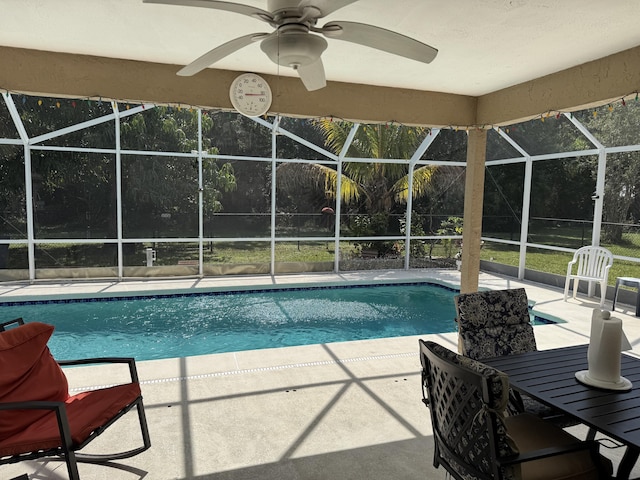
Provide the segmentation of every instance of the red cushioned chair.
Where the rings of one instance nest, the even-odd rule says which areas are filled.
[[[80,480],[76,461],[100,463],[132,457],[150,448],[150,440],[134,358],[98,358],[55,362],[46,344],[54,330],[53,326],[38,322],[24,323],[22,319],[17,319],[0,324],[0,465],[44,457],[57,456],[65,459],[70,480]],[[130,383],[69,395],[67,380],[60,366],[94,364],[100,363],[128,364],[131,379]],[[114,454],[102,455],[75,453],[83,448],[106,429],[133,408],[137,409],[143,445],[134,449]]]

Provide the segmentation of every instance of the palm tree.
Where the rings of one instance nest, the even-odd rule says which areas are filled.
[[[358,215],[351,216],[350,227],[352,233],[358,236],[380,235],[388,233],[389,215],[396,206],[407,203],[409,194],[409,169],[406,162],[344,162],[339,195],[341,203]],[[364,125],[360,126],[349,148],[347,156],[353,158],[392,159],[409,160],[428,131],[424,128],[392,125]],[[312,192],[321,192],[325,200],[335,201],[338,196],[338,171],[330,166],[312,163],[301,164],[286,163],[279,166],[278,183],[282,188],[296,196],[307,189],[307,196]],[[349,122],[337,122],[326,120],[315,123],[324,136],[326,146],[337,154],[343,150],[353,125]],[[414,199],[424,196],[431,181],[436,167],[424,166],[414,170],[413,176],[412,195]],[[359,242],[361,249],[375,249],[378,256],[383,256],[395,248],[392,242]]]
[[[370,214],[387,213],[397,204],[406,204],[408,197],[408,167],[406,163],[344,162],[342,172],[340,199],[343,204]],[[395,159],[410,159],[428,129],[417,127],[408,127],[393,124],[389,125],[361,125],[348,151],[348,156],[354,158]],[[337,197],[338,172],[333,167],[317,164],[300,164],[289,163],[279,166],[278,180],[283,187],[310,183],[323,191],[326,198],[334,201]],[[324,135],[326,146],[335,153],[341,153],[353,125],[349,122],[336,122],[328,120],[315,122]],[[414,170],[412,195],[415,199],[424,196],[429,185],[436,167],[423,166]]]

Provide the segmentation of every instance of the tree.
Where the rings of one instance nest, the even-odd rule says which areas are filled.
[[[137,155],[123,157],[123,186],[126,224],[137,229],[141,225],[156,230],[158,220],[163,215],[181,219],[176,225],[181,236],[195,235],[197,231],[198,175],[198,163],[195,158],[167,157]],[[165,107],[158,107],[127,118],[121,125],[121,143],[125,149],[155,152],[190,152],[198,149],[198,116],[196,110]],[[227,162],[220,162],[210,159],[203,159],[203,206],[205,215],[222,211],[222,194],[237,188],[232,165]],[[214,122],[210,116],[202,114],[203,150],[212,154],[218,153],[218,149],[212,146],[210,135]]]
[[[198,174],[197,162],[194,158],[154,156],[153,152],[190,152],[198,148],[198,115],[196,110],[157,107],[119,120],[121,146],[123,150],[149,151],[150,155],[122,155],[125,218],[132,225],[150,225],[157,221],[157,215],[168,212],[184,215],[197,226]],[[116,207],[115,155],[109,151],[81,152],[31,149],[33,192],[37,235],[43,239],[61,229],[71,236],[116,237]],[[14,100],[27,133],[32,138],[114,113],[111,102],[19,96]],[[2,173],[0,210],[14,217],[24,210],[24,154],[22,148],[6,147],[0,152],[2,156]],[[222,210],[221,194],[236,187],[231,163],[205,159],[203,163],[204,199],[205,213]],[[115,149],[115,131],[113,119],[97,125],[66,133],[44,141],[46,146]],[[217,152],[205,134],[213,128],[213,119],[203,114],[202,125],[205,135],[203,148],[211,153]],[[0,130],[5,136],[16,137],[15,127],[6,115],[0,115]],[[25,221],[23,217],[9,219],[12,226]],[[125,112],[131,105],[121,104],[118,109]],[[5,227],[5,233],[15,233],[15,228]],[[23,207],[16,208],[17,198]]]
[[[591,197],[595,189],[598,165],[597,154],[592,156],[550,160],[534,162],[530,215],[571,220],[592,220],[594,208]],[[603,213],[603,242],[620,242],[625,223],[635,223],[640,217],[640,152],[608,153]],[[548,154],[558,152],[593,149],[594,145],[563,116],[550,116],[529,121],[504,129],[530,155]],[[640,144],[637,126],[640,122],[640,102],[630,101],[577,112],[572,115],[606,147]],[[514,207],[511,211],[519,214],[518,207],[521,203],[518,198],[522,185],[522,175],[500,174],[510,169],[506,167],[490,167],[500,189],[500,198],[507,198]],[[488,158],[507,158],[520,156],[516,151],[506,149],[495,141],[490,141]],[[488,208],[495,211],[499,201],[491,202],[491,192],[485,198],[485,214]]]
[[[344,204],[358,211],[372,214],[379,213],[388,213],[397,203],[406,203],[408,196],[408,168],[406,163],[360,162],[347,162],[343,163],[340,198]],[[359,129],[348,151],[348,156],[359,158],[388,159],[409,159],[414,152],[426,131],[422,128],[393,125],[362,125]],[[338,197],[337,186],[338,173],[336,169],[321,164],[286,164],[279,167],[279,172],[290,171],[280,179],[283,184],[307,181],[320,188],[328,199],[334,200]],[[345,145],[352,124],[348,122],[336,122],[325,120],[317,123],[319,129],[323,132],[327,147],[338,154]],[[413,186],[413,198],[422,196],[435,171],[434,167],[425,166],[414,169]]]
[[[216,145],[220,154],[225,155],[271,158],[271,131],[249,118],[232,112],[217,112],[212,117],[214,121],[213,126],[208,135],[212,144]],[[264,213],[269,212],[271,202],[267,200],[270,196],[271,164],[267,162],[240,160],[228,160],[233,167],[237,189],[223,193],[222,199],[226,212],[242,213],[251,212]]]
[[[281,165],[278,170],[278,183],[281,188],[292,190],[306,186],[322,193],[328,201],[334,202],[338,199],[354,214],[349,225],[355,235],[362,236],[386,234],[389,226],[389,215],[399,206],[407,203],[409,192],[408,166],[406,162],[351,162],[345,161],[343,165],[340,192],[337,191],[338,171],[333,167],[317,163],[289,163]],[[347,157],[381,159],[410,159],[428,129],[393,125],[361,125],[348,149]],[[343,150],[352,127],[353,123],[322,120],[315,125],[323,135],[325,144],[329,149],[337,154]],[[435,172],[435,167],[423,166],[413,170],[412,198],[424,196]],[[379,256],[389,247],[385,242],[375,242]]]
[[[442,162],[433,173],[432,179],[426,186],[425,194],[419,198],[415,198],[412,205],[414,211],[420,215],[422,230],[429,235],[437,234],[442,221],[452,216],[463,216],[463,211],[465,187],[465,167],[450,165]],[[443,162],[466,162],[467,131],[462,130],[446,129],[440,131],[435,140],[429,147],[426,153],[428,159]],[[418,234],[416,229],[412,226],[412,233]]]
[[[637,222],[640,217],[640,152],[620,152],[607,154],[607,164],[603,210],[603,237],[604,242],[618,243],[622,240],[623,224]],[[616,146],[631,145],[640,143],[640,135],[637,128],[640,123],[640,103],[635,100],[615,105],[602,107],[594,111],[585,112],[581,116],[581,120],[589,130],[604,146]]]
[[[82,231],[82,236],[115,236],[115,216],[111,193],[115,171],[113,154],[99,152],[93,153],[31,149],[34,214],[36,233],[41,239],[56,235],[56,230],[62,227],[74,237]],[[112,112],[111,104],[107,102],[96,102],[26,96],[18,96],[13,99],[27,134],[31,138],[57,131],[85,121],[102,117]],[[61,147],[83,147],[106,148],[113,147],[115,134],[112,121],[72,132],[37,143],[43,145]],[[22,179],[13,185],[24,206],[24,152],[20,151],[20,161],[12,163],[21,170],[15,173]]]

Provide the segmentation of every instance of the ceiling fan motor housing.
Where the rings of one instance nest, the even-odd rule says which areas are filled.
[[[299,6],[300,2],[299,0],[268,0],[267,5],[267,10],[273,13],[278,12],[284,10],[299,10]]]
[[[271,36],[261,42],[261,48],[273,62],[282,66],[295,68],[308,65],[316,61],[327,47],[327,42],[322,37],[306,32],[290,32],[279,34]]]

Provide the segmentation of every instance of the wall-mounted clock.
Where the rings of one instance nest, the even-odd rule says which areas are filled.
[[[256,117],[265,114],[270,108],[272,101],[272,93],[269,85],[265,79],[258,75],[253,73],[245,73],[238,76],[232,83],[230,89],[230,99],[232,104],[237,111],[242,114],[251,117]]]

